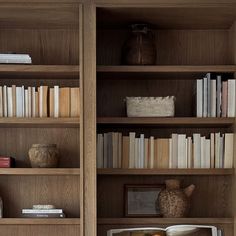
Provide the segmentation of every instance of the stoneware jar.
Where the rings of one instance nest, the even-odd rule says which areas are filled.
[[[165,217],[169,218],[186,217],[189,211],[190,205],[190,197],[194,191],[195,187],[194,185],[190,185],[190,186],[184,189],[180,189],[180,182],[181,181],[172,179],[173,180],[167,180],[165,181],[166,187],[166,189],[162,190],[159,195],[158,198],[157,202],[159,205],[161,214]]]
[[[130,37],[127,40],[123,46],[122,51],[122,64],[129,65],[152,65],[156,63],[156,49],[153,35],[151,31],[146,24],[134,24],[131,26],[132,30]]]
[[[29,151],[29,157],[31,164],[32,167],[37,168],[48,168],[57,167],[58,163],[59,153],[56,144],[33,144]]]

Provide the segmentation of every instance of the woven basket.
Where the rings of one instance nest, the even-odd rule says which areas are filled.
[[[130,117],[172,117],[174,116],[175,106],[175,97],[173,96],[169,96],[167,97],[128,97],[126,98],[127,110],[127,116]]]

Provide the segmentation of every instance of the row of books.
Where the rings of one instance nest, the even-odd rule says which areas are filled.
[[[32,63],[32,59],[31,59],[30,55],[26,54],[22,54],[8,53],[1,53],[0,56],[0,63],[3,64],[30,64]]]
[[[194,133],[192,137],[189,137],[185,134],[172,134],[170,138],[159,138],[155,139],[153,136],[146,138],[142,133],[138,138],[135,132],[130,132],[128,136],[122,136],[122,134],[117,132],[108,132],[110,133],[98,134],[97,137],[97,167],[100,168],[175,168],[233,168],[233,147],[234,133],[228,133],[223,134],[217,133],[211,133],[209,138],[202,136],[198,133]]]
[[[15,159],[11,157],[0,156],[0,168],[8,168],[15,167]]]
[[[235,79],[231,79],[223,81],[221,75],[217,76],[217,79],[212,79],[210,73],[207,73],[205,77],[197,80],[197,87],[196,91],[197,95],[197,117],[236,117],[235,101],[236,97],[235,93],[236,87]]]
[[[48,116],[56,118],[61,117],[80,117],[80,87],[75,87],[71,88],[67,87],[59,88],[59,86],[55,86],[52,88],[47,87],[49,86],[31,87],[25,88],[24,86],[18,87],[15,84],[10,87],[4,86],[0,86],[0,117],[24,117],[28,118],[35,117],[48,117]]]
[[[63,209],[22,209],[22,217],[29,218],[64,218],[65,216]]]

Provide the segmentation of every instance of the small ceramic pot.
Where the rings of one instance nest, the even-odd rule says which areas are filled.
[[[57,167],[58,164],[59,154],[56,144],[33,144],[29,151],[29,157],[31,165],[34,168],[50,168]]]

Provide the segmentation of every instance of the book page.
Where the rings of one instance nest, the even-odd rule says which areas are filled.
[[[186,226],[180,227],[181,226],[177,227],[169,227],[167,230],[167,235],[170,236],[214,236],[212,227],[190,226]]]

